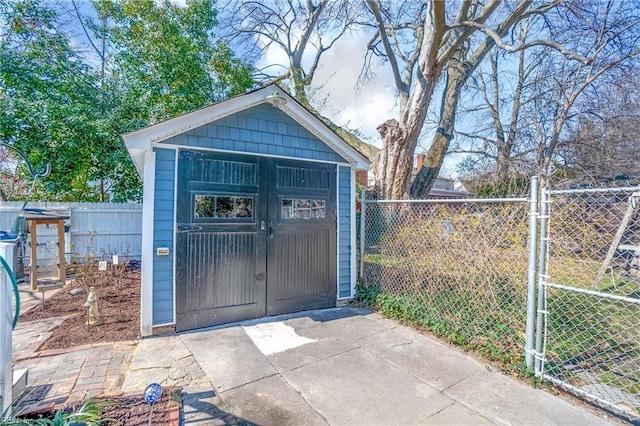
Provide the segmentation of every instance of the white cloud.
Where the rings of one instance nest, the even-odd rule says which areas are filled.
[[[389,67],[374,61],[371,72],[372,77],[363,82],[358,82],[363,66],[367,43],[370,37],[367,33],[362,32],[345,36],[335,44],[333,48],[324,54],[314,82],[320,98],[324,97],[325,101],[321,112],[340,125],[359,130],[364,135],[373,143],[380,146],[380,138],[375,128],[387,119],[397,116],[397,106],[395,100],[395,88]]]
[[[362,69],[367,41],[371,36],[363,32],[353,34],[349,34],[338,40],[332,48],[324,53],[314,79],[311,100],[321,113],[331,119],[339,125],[358,130],[374,144],[379,146],[381,141],[375,128],[387,119],[397,116],[395,97],[395,90],[391,73],[387,66],[377,63],[373,64],[372,77],[359,85],[358,80]],[[270,48],[257,65],[261,67],[277,64],[287,66],[288,58],[280,48]]]

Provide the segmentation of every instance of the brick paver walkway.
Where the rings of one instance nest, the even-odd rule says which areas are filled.
[[[19,353],[14,362],[14,368],[25,368],[29,370],[28,389],[23,403],[28,405],[34,402],[53,403],[59,408],[65,405],[77,403],[102,393],[115,393],[120,391],[137,343],[133,341],[88,345],[62,350],[50,350],[33,353],[26,357],[20,358]]]
[[[52,330],[64,321],[66,317],[58,317],[19,323],[13,333],[13,353],[14,369],[28,369],[28,387],[19,406],[46,405],[54,403],[57,408],[76,403],[102,393],[117,393],[121,391],[137,342],[131,341],[85,345],[66,349],[37,351],[40,345],[50,337]],[[39,293],[30,291],[22,285],[21,294],[26,302],[22,313],[31,307],[37,309]]]

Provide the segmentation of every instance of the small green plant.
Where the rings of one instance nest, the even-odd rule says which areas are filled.
[[[369,307],[374,307],[377,302],[377,297],[381,294],[381,290],[378,287],[370,285],[371,286],[366,285],[361,279],[358,279],[356,286],[356,300],[363,305]]]
[[[5,412],[0,419],[0,426],[70,426],[80,424],[91,426],[98,426],[105,425],[113,419],[102,419],[101,416],[104,409],[109,403],[107,402],[98,402],[89,400],[78,409],[74,411],[67,409],[58,410],[54,413],[53,418],[27,419],[23,419],[12,417],[9,411]]]
[[[70,426],[76,424],[85,424],[88,426],[100,426],[112,420],[110,419],[102,419],[101,417],[103,409],[108,405],[108,402],[98,402],[90,400],[85,403],[76,411],[58,410],[56,411],[53,419],[38,419],[35,424],[39,426]]]

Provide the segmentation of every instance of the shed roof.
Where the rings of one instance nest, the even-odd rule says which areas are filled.
[[[350,163],[354,170],[368,170],[371,166],[366,156],[351,146],[341,138],[314,114],[296,100],[280,87],[274,84],[229,99],[139,130],[123,135],[123,139],[139,173],[143,176],[144,164],[144,154],[152,149],[153,145],[166,139],[263,103],[269,103],[267,97],[276,93],[288,102],[277,107],[317,137]]]

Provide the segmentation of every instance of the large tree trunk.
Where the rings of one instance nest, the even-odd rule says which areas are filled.
[[[438,128],[426,156],[423,166],[418,172],[414,181],[411,186],[410,193],[411,198],[416,199],[422,199],[427,198],[440,172],[441,166],[449,148],[450,143],[453,138],[453,133],[457,106],[459,101],[460,91],[463,85],[472,73],[474,68],[465,63],[456,61],[451,62],[447,70],[447,77],[440,119]]]
[[[496,163],[497,169],[496,175],[498,182],[506,182],[509,178],[510,170],[511,155],[511,151],[507,145],[498,146],[498,150]]]
[[[384,146],[377,155],[375,162],[376,189],[379,196],[385,199],[402,199],[405,195],[405,190],[409,176],[406,171],[412,169],[412,156],[405,155],[407,142],[405,130],[397,120],[391,119],[377,127],[377,129],[383,139]]]
[[[420,26],[421,40],[414,55],[402,56],[410,72],[401,74],[393,44],[398,48],[397,39],[390,29],[393,25],[386,23],[381,8],[375,0],[366,1],[375,18],[381,43],[392,70],[402,105],[402,111],[399,123],[394,120],[387,121],[379,130],[384,139],[384,146],[375,167],[380,197],[399,199],[406,196],[406,188],[413,169],[413,157],[419,135],[422,129],[435,87],[443,69],[448,64],[451,73],[459,73],[447,83],[445,103],[439,127],[423,167],[419,173],[418,183],[411,188],[411,196],[421,198],[428,194],[438,174],[452,137],[453,125],[460,89],[478,65],[495,44],[494,36],[502,37],[516,24],[533,0],[520,0],[512,11],[476,49],[467,62],[457,62],[466,56],[467,40],[477,29],[467,21],[472,21],[477,25],[483,25],[500,4],[500,0],[491,0],[486,3],[466,1],[462,3],[454,22],[461,24],[452,29],[447,26],[445,18],[445,1],[433,0],[424,2],[424,19]],[[413,65],[417,66],[415,79],[402,77],[413,76]],[[463,66],[459,68],[450,64],[451,60]],[[460,55],[460,59],[455,60],[455,55]]]
[[[376,178],[378,195],[385,199],[399,199],[408,198],[407,188],[413,169],[413,158],[421,128],[420,124],[425,120],[429,100],[432,95],[433,89],[437,78],[435,77],[430,80],[424,80],[424,91],[410,98],[409,105],[413,106],[403,114],[400,122],[394,119],[388,120],[376,128],[383,139],[383,149],[379,152],[375,161],[374,170]]]
[[[411,72],[401,75],[394,53],[386,33],[386,28],[379,7],[375,1],[369,0],[368,4],[376,18],[380,36],[392,67],[399,92],[402,110],[400,120],[388,120],[377,128],[383,139],[384,145],[375,162],[374,168],[379,196],[386,199],[398,199],[407,198],[407,186],[413,170],[413,157],[435,86],[446,62],[438,60],[439,47],[446,31],[444,2],[436,1],[427,2],[421,40],[419,54],[417,58],[417,74],[412,84]],[[409,69],[413,70],[413,62]]]
[[[422,89],[414,91],[408,102],[408,106],[402,115],[400,123],[394,119],[388,120],[377,128],[383,139],[383,148],[379,153],[375,161],[374,170],[377,183],[377,191],[379,196],[386,199],[397,199],[408,198],[407,188],[413,169],[413,158],[421,128],[426,116],[426,112],[437,80],[437,76],[435,70],[430,73],[429,78],[423,78],[419,83]]]
[[[426,156],[425,164],[418,173],[411,187],[410,193],[412,198],[417,199],[427,198],[439,173],[451,141],[453,137],[455,118],[460,96],[461,89],[485,57],[495,45],[495,40],[488,36],[469,56],[466,43],[460,44],[449,61],[439,123],[435,136]],[[496,28],[496,35],[503,36],[518,21],[531,2],[521,0],[513,12]]]

